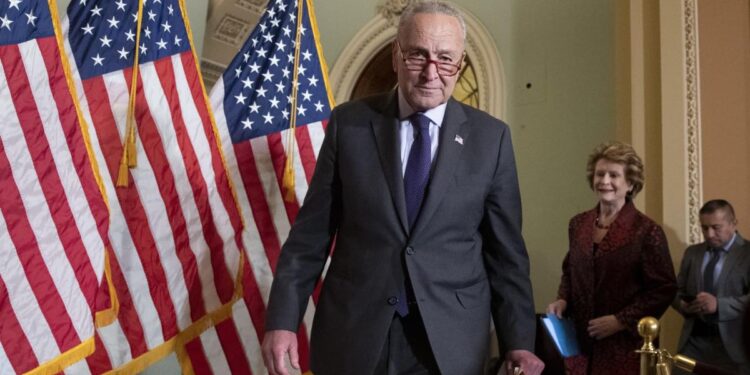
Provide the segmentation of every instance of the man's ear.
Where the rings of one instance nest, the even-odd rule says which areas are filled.
[[[399,53],[397,44],[396,42],[396,38],[392,43],[392,65],[393,71],[397,73],[398,71],[398,61],[399,57],[398,55]]]

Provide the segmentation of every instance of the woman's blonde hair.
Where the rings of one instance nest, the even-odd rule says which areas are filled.
[[[589,156],[587,164],[587,179],[592,190],[594,189],[593,180],[595,167],[598,161],[602,159],[624,165],[624,168],[626,181],[632,185],[632,189],[627,194],[628,198],[632,199],[642,190],[644,183],[644,169],[642,161],[630,144],[614,141],[599,144]]]

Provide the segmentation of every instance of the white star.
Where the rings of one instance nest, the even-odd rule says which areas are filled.
[[[277,1],[277,5],[279,6],[280,11],[282,11],[282,12],[286,10],[286,4],[282,3],[284,2]]]
[[[118,52],[120,56],[118,57],[121,59],[125,59],[127,60],[129,53],[130,52],[124,49],[126,48],[122,47],[121,50],[116,51]]]
[[[280,20],[273,18],[275,19],[271,19],[270,21],[273,27],[278,27],[280,23]]]
[[[251,69],[251,72],[258,73],[259,73],[260,66],[255,62],[253,62],[253,64],[248,67]]]
[[[119,26],[119,20],[116,20],[115,16],[111,17],[113,18],[107,20],[108,23],[110,28],[118,28]]]
[[[252,55],[248,52],[250,51],[245,51],[247,52],[243,53],[243,61],[246,62],[248,61],[251,56]]]
[[[148,49],[145,44],[145,42],[141,44],[140,48],[142,55],[145,55],[147,53],[147,49]]]
[[[273,97],[270,101],[271,107],[274,108],[278,108],[278,104],[281,102],[275,97]]]
[[[236,69],[235,67],[236,78],[239,78],[242,72],[242,69],[238,67]]]
[[[151,36],[151,32],[149,27],[147,27],[142,31],[144,31],[145,37],[150,39]]]
[[[301,24],[300,29],[300,33],[301,35],[305,35],[306,29],[303,24],[302,26]]]
[[[129,30],[124,34],[126,35],[126,39],[130,41],[134,41],[135,34],[131,31],[133,30]]]
[[[302,93],[303,97],[303,101],[310,101],[312,96],[312,93],[311,93],[307,90],[306,89],[304,93]]]
[[[235,96],[236,100],[237,100],[236,104],[240,104],[241,102],[244,106],[245,102],[245,99],[247,99],[243,94],[241,91],[239,94]]]
[[[242,88],[252,88],[253,81],[248,77],[246,77],[246,79],[242,81],[244,87]]]
[[[294,13],[290,13],[289,16],[290,19],[293,24],[296,20],[296,15]]]
[[[270,65],[273,66],[278,66],[280,59],[275,56],[275,55],[270,58],[269,57]]]
[[[256,91],[260,97],[265,97],[267,90],[261,86],[261,87],[256,90]]]
[[[259,113],[259,110],[260,106],[256,103],[252,103],[249,107],[251,113]]]
[[[294,55],[291,51],[287,56],[288,58],[288,62],[292,63],[294,60]]]
[[[104,37],[100,38],[100,40],[102,43],[102,47],[106,46],[108,47],[112,46],[109,44],[112,42],[111,38],[110,40],[106,34]]]
[[[94,57],[92,57],[92,60],[94,60],[94,66],[98,65],[103,66],[103,60],[105,59],[98,54]]]
[[[282,71],[284,78],[288,78],[290,73],[292,72],[285,66],[282,70]]]
[[[318,102],[314,104],[317,112],[322,112],[323,108],[324,108],[324,104],[322,104],[319,100]]]
[[[167,41],[166,43],[163,39],[160,39],[158,43],[157,41],[156,44],[157,44],[159,49],[166,49],[167,45]]]
[[[157,15],[156,13],[155,13],[151,10],[149,10],[148,15],[150,21],[154,21]]]
[[[94,15],[99,16],[101,16],[101,11],[104,9],[97,6],[99,5],[95,5],[94,8],[91,9],[91,13]]]
[[[308,78],[309,84],[311,86],[317,86],[318,79],[317,79],[314,74],[311,78]]]
[[[266,58],[266,54],[268,51],[263,48],[260,49],[256,51],[258,55],[264,58]]]
[[[133,18],[133,22],[137,22],[138,18],[138,14],[136,13],[132,13],[131,15]]]
[[[283,92],[285,88],[285,86],[282,82],[278,82],[276,85],[277,89],[277,92]]]
[[[304,75],[306,70],[306,68],[302,65],[301,64],[298,68],[298,74],[300,75]]]
[[[289,112],[285,109],[283,109],[282,112],[283,117],[288,120],[289,118]]]
[[[263,35],[263,39],[264,38],[266,42],[272,42],[273,40],[273,38],[271,34],[269,33],[267,33]]]
[[[15,9],[20,10],[18,6],[22,1],[23,0],[10,0],[10,4],[8,9],[13,8],[17,8]]]
[[[280,40],[276,43],[277,49],[278,49],[282,51],[286,48],[286,44],[282,41],[284,40]]]
[[[267,71],[261,75],[266,79],[264,80],[271,81],[273,77],[273,75],[270,71]]]
[[[267,10],[267,14],[271,17],[273,18],[274,17],[276,13],[274,9],[272,8],[271,8]]]
[[[33,15],[32,11],[27,12],[29,13],[25,13],[25,14],[27,18],[27,24],[30,24],[36,27],[35,22],[38,17]]]
[[[309,61],[311,60],[312,54],[308,51],[310,50],[307,50],[301,54],[303,54],[303,59]]]
[[[0,25],[0,28],[6,27],[8,30],[11,30],[10,26],[14,21],[7,18],[7,15],[4,15],[4,16],[0,18],[0,22],[2,22],[2,25]]]
[[[171,25],[167,22],[169,21],[165,21],[161,26],[165,32],[171,32]]]
[[[83,30],[84,34],[84,35],[89,34],[93,35],[93,33],[94,27],[89,24],[91,23],[87,23],[87,25],[81,28]]]
[[[272,116],[269,111],[267,114],[263,116],[264,120],[264,123],[273,123],[273,116]]]
[[[123,0],[119,0],[116,2],[117,8],[117,10],[120,10],[125,11],[126,4]]]
[[[306,112],[306,108],[303,106],[301,105],[297,107],[297,109],[299,116],[305,116]]]
[[[167,6],[169,15],[173,15],[174,9],[172,5],[171,4]]]
[[[174,43],[176,46],[180,46],[182,39],[178,37],[180,36],[175,35],[174,42]]]
[[[253,130],[252,129],[253,122],[248,119],[250,118],[247,118],[240,123],[242,123],[244,128],[249,130]]]
[[[288,37],[290,37],[291,29],[289,29],[289,27],[285,25],[285,27],[281,30],[283,31],[285,36]]]
[[[256,46],[258,42],[259,41],[255,38],[251,39],[253,47],[257,47]]]
[[[260,29],[261,27],[261,32],[265,32],[267,28],[268,27],[264,24],[266,23],[263,23],[259,24]]]
[[[85,6],[86,6],[86,1],[88,0],[80,0],[79,3],[80,5]]]

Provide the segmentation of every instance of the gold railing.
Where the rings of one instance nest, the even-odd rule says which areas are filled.
[[[639,321],[637,328],[640,335],[644,340],[643,347],[635,352],[640,353],[640,375],[672,375],[672,368],[678,368],[688,372],[703,375],[731,375],[729,372],[704,363],[699,362],[691,358],[679,354],[673,355],[666,350],[656,348],[653,343],[658,336],[659,332],[659,324],[658,320],[652,317],[645,317]]]

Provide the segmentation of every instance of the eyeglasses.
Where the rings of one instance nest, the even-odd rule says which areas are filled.
[[[441,61],[433,60],[416,51],[412,51],[407,54],[401,49],[400,43],[396,41],[397,46],[405,66],[409,71],[422,71],[430,64],[435,64],[438,75],[446,77],[451,77],[457,74],[461,68],[462,63],[466,53],[463,52],[457,64],[447,61]]]

